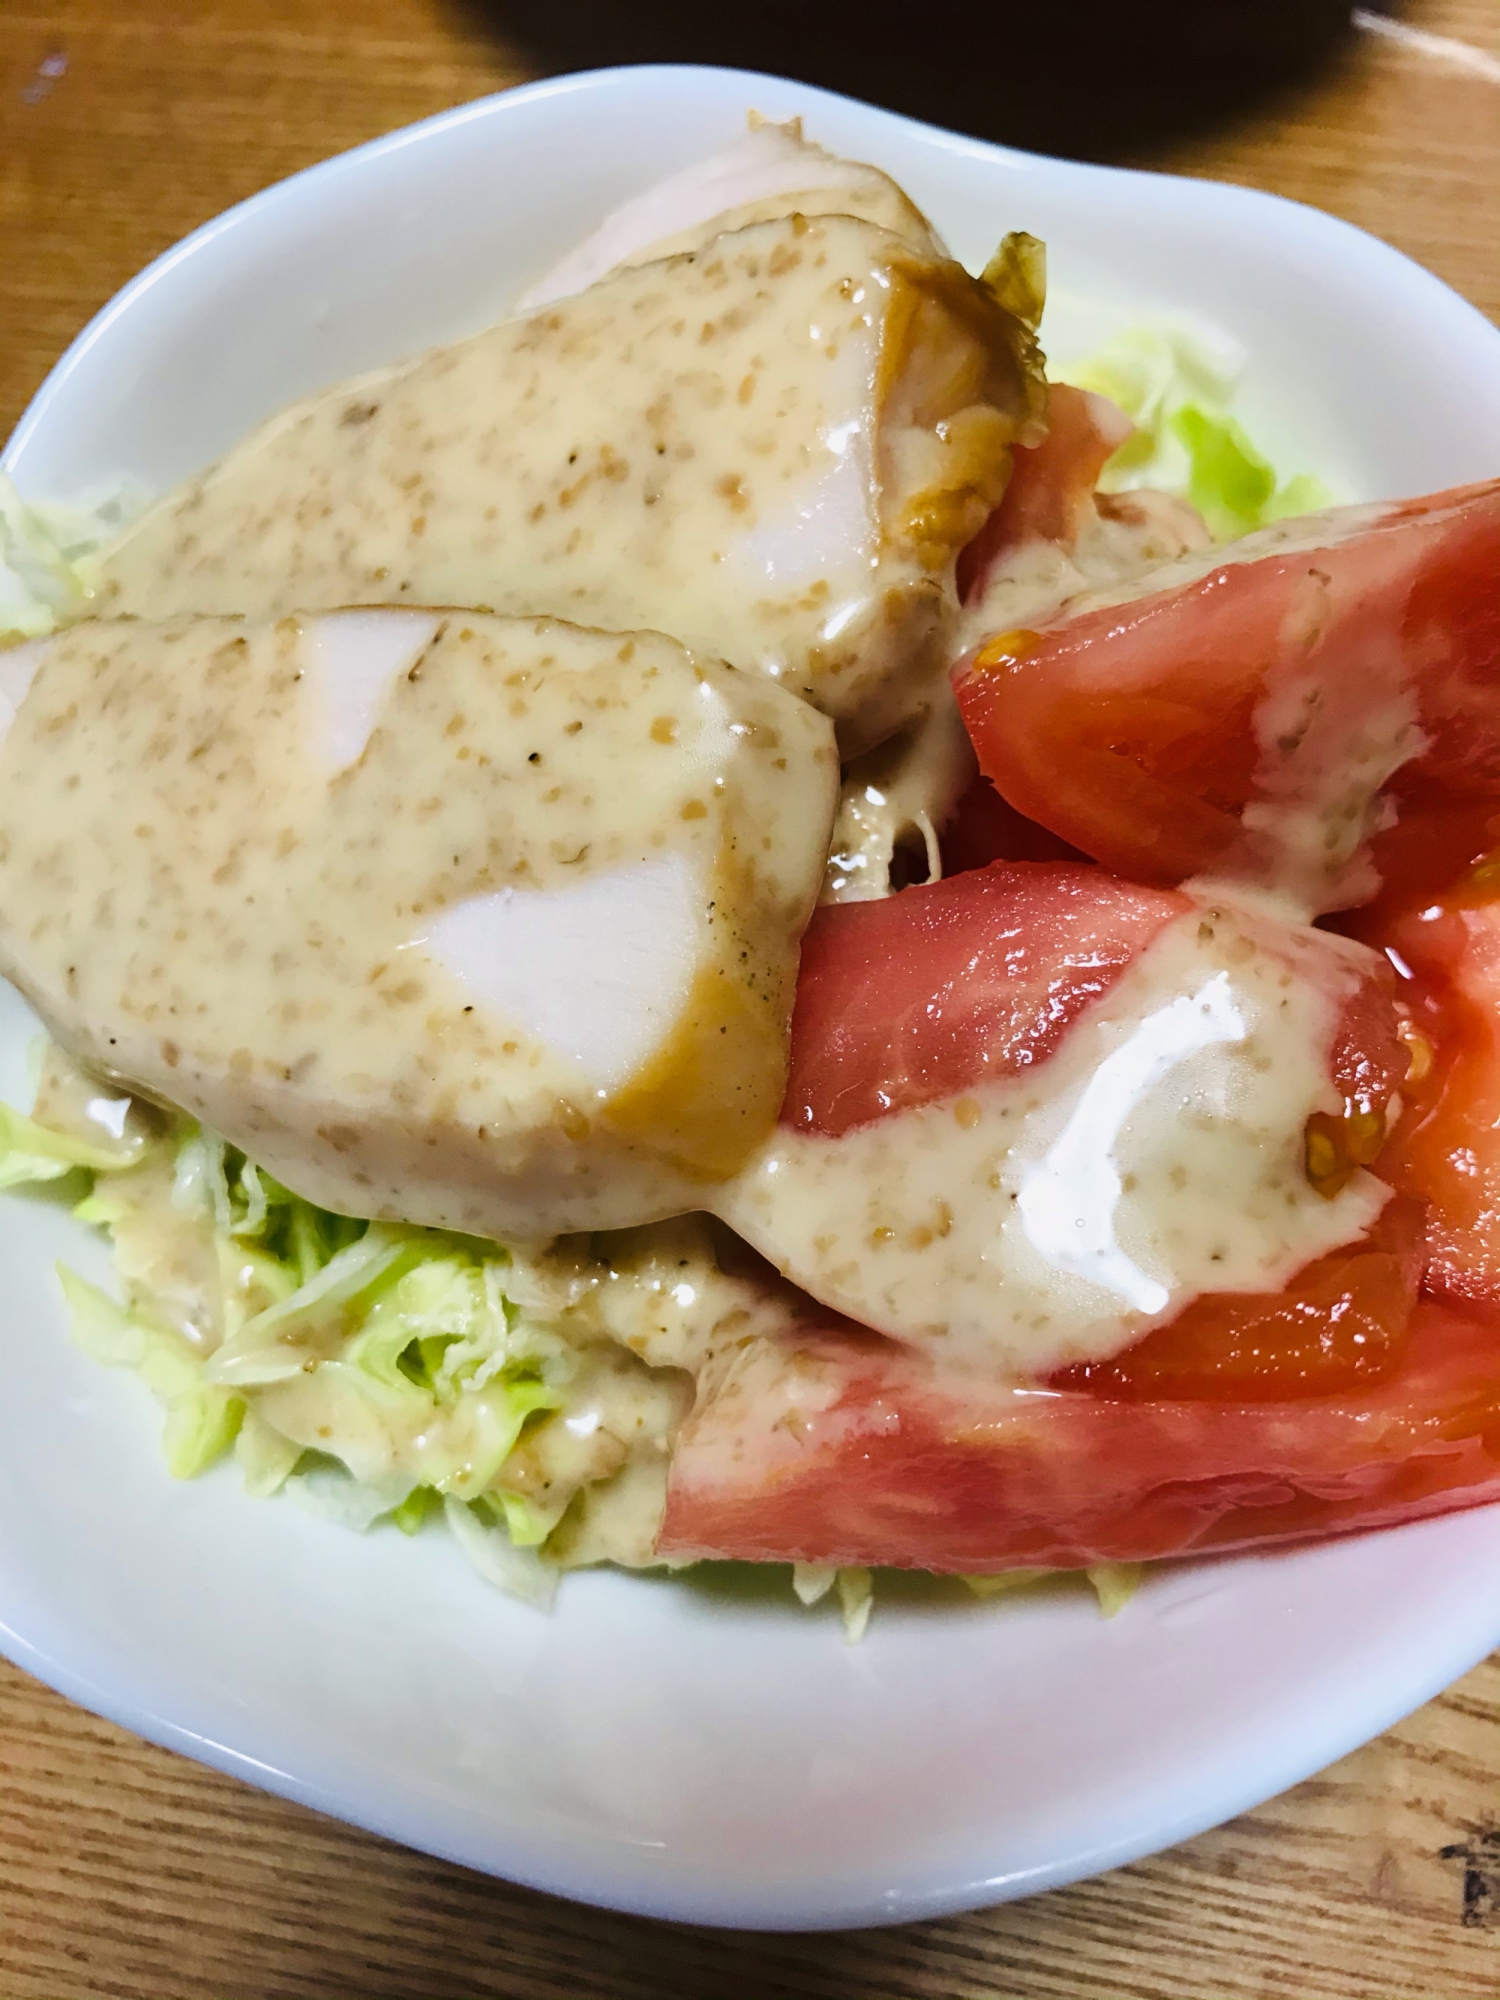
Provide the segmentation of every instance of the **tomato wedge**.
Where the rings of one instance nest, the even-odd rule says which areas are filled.
[[[999,795],[991,780],[980,774],[960,797],[938,831],[944,878],[986,866],[996,860],[1086,862],[1088,858],[1045,828],[1021,814]]]
[[[1406,1112],[1381,1161],[1382,1178],[1428,1205],[1426,1287],[1435,1294],[1500,1307],[1500,895],[1494,865],[1463,877],[1445,896],[1394,911],[1385,906],[1349,926],[1368,941],[1386,948],[1403,977],[1401,990],[1413,1027],[1409,1073],[1401,1088]]]
[[[1072,547],[1085,527],[1104,465],[1133,431],[1129,418],[1106,397],[1062,384],[1052,384],[1048,396],[1048,434],[1037,447],[1015,447],[1011,476],[1002,500],[973,541],[960,554],[955,578],[961,599],[967,603],[982,584],[990,565],[1001,551],[1033,538]]]
[[[1139,887],[1085,864],[998,862],[876,902],[826,906],[816,911],[804,937],[792,1031],[790,1072],[780,1123],[830,1137],[1046,1061],[1079,1018],[1169,924],[1195,907],[1191,896]],[[1360,955],[1359,977],[1350,981],[1331,1056],[1331,1071],[1351,1109],[1381,1110],[1409,1067],[1391,1003],[1392,979],[1377,957]],[[1318,932],[1307,932],[1309,947],[1328,942]]]
[[[956,1094],[979,1079],[1034,1067],[1053,1052],[1082,1012],[1101,996],[1168,923],[1192,907],[1186,897],[1117,881],[1094,867],[998,863],[880,901],[826,906],[816,911],[803,940],[782,1123],[833,1138],[859,1125]]]
[[[1407,1067],[1387,961],[1343,939],[1219,900],[1126,884],[1094,865],[1002,862],[883,900],[820,909],[806,933],[792,1028],[789,1083],[776,1132],[713,1201],[716,1214],[824,1309],[883,1334],[1019,1380],[1108,1362],[1110,1384],[1171,1382],[1173,1393],[1215,1393],[1231,1377],[1245,1396],[1344,1386],[1389,1366],[1400,1346],[1419,1278],[1420,1209],[1384,1216],[1390,1199],[1363,1170],[1378,1156],[1388,1101]]]
[[[1346,509],[1278,525],[1207,557],[1191,557],[1120,591],[1078,600],[1038,630],[1004,633],[967,655],[955,669],[955,689],[983,770],[1016,810],[1129,879],[1166,886],[1206,872],[1290,888],[1315,912],[1367,902],[1383,880],[1404,895],[1431,893],[1494,841],[1500,822],[1500,481],[1411,501]]]
[[[782,1337],[749,1342],[701,1396],[676,1445],[658,1548],[663,1556],[895,1566],[970,1573],[1183,1556],[1386,1526],[1500,1498],[1500,1330],[1465,1312],[1427,1301],[1419,1306],[1397,1364],[1373,1382],[1334,1394],[1278,1400],[1114,1397],[1072,1389],[1015,1389],[942,1369],[918,1352],[809,1315]]]

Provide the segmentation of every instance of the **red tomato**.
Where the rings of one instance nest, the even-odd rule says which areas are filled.
[[[990,780],[981,774],[975,779],[938,831],[944,877],[983,867],[996,860],[1086,862],[1088,858],[1047,829],[1024,817],[1002,798]]]
[[[984,1376],[941,1373],[925,1355],[815,1316],[782,1337],[748,1342],[694,1410],[675,1448],[659,1550],[665,1556],[899,1566],[968,1573],[1139,1560],[1269,1544],[1402,1522],[1500,1498],[1500,1332],[1479,1318],[1423,1302],[1396,1363],[1377,1379],[1331,1394],[1270,1401],[1237,1395],[1140,1399],[1069,1390],[1007,1388]]]
[[[1371,942],[1389,947],[1406,978],[1402,986],[1415,1032],[1410,1073],[1401,1088],[1407,1111],[1381,1161],[1381,1177],[1428,1204],[1426,1285],[1434,1293],[1500,1307],[1500,909],[1495,882],[1482,870],[1439,899],[1394,914],[1385,907],[1349,926]]]
[[[1370,843],[1376,870],[1405,894],[1430,892],[1491,843],[1500,820],[1500,481],[1377,509],[1352,508],[1266,532],[1210,561],[1196,558],[1147,595],[1141,586],[1030,632],[1007,634],[958,664],[954,685],[983,770],[1017,810],[1130,879],[1169,886],[1204,871],[1267,879],[1285,863],[1264,815],[1277,808],[1314,806],[1329,829],[1348,822],[1383,789],[1395,820]],[[1345,866],[1328,868],[1317,907],[1338,908],[1369,899],[1375,882],[1358,854]]]
[[[1039,446],[1015,448],[1011,478],[1002,501],[958,559],[956,579],[961,601],[969,601],[998,551],[1029,539],[1042,539],[1071,547],[1077,540],[1093,503],[1096,485],[1106,462],[1131,434],[1132,423],[1118,407],[1103,396],[1056,383],[1049,389],[1048,434]]]
[[[1136,887],[1093,867],[1057,863],[999,862],[879,901],[826,906],[816,911],[804,938],[792,1028],[790,1074],[780,1120],[789,1126],[834,1138],[859,1125],[909,1110],[1047,1060],[1085,1009],[1098,1000],[1166,925],[1195,906],[1185,894]],[[1379,1113],[1407,1067],[1407,1054],[1397,1037],[1390,969],[1372,952],[1360,982],[1345,1000],[1332,1053],[1332,1075],[1352,1108]]]
[[[1388,1373],[1404,1351],[1424,1261],[1424,1207],[1420,1200],[1393,1198],[1367,1236],[1310,1263],[1278,1294],[1221,1294],[1199,1297],[1174,1320],[1107,1362],[1076,1365],[1050,1377],[1053,1387],[1090,1390],[1124,1400],[1199,1399],[1268,1402],[1354,1391]]]
[[[1125,884],[1090,866],[1002,862],[880,900],[817,909],[803,940],[782,1123],[834,1138],[858,1125],[959,1093],[977,1081],[1016,1072],[1050,1056],[1081,1012],[1101,996],[1166,924],[1192,907],[1185,896]]]

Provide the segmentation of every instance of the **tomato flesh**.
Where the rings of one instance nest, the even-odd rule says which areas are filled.
[[[659,1550],[665,1556],[899,1566],[969,1573],[1183,1556],[1385,1526],[1500,1498],[1500,1330],[1463,1311],[1423,1301],[1397,1363],[1378,1379],[1336,1393],[1295,1398],[1109,1397],[1075,1390],[1009,1388],[983,1376],[947,1374],[920,1353],[809,1314],[781,1338],[749,1342],[691,1414],[674,1454]]]
[[[816,911],[804,938],[792,1027],[790,1074],[780,1122],[834,1139],[858,1126],[958,1094],[976,1084],[1035,1068],[1053,1054],[1078,1020],[1170,923],[1195,907],[1193,898],[1120,881],[1097,867],[1064,863],[999,862],[879,901],[826,906]],[[1408,1066],[1406,1052],[1397,1037],[1390,968],[1372,952],[1342,1007],[1331,1053],[1331,1075],[1351,1108],[1380,1112]]]
[[[856,1126],[956,1094],[975,1082],[1033,1067],[1053,1052],[1082,1012],[1100,998],[1165,925],[1192,907],[1186,897],[1118,882],[1091,866],[1003,862],[874,902],[826,906],[816,911],[804,938],[792,1030],[790,1074],[781,1122],[835,1139]]]
[[[1405,976],[1402,989],[1415,1032],[1410,1073],[1401,1086],[1406,1112],[1380,1163],[1382,1178],[1428,1205],[1426,1286],[1434,1293],[1500,1308],[1500,900],[1481,870],[1481,880],[1465,879],[1442,898],[1393,914],[1386,908],[1349,926],[1370,942],[1388,947]]]
[[[1135,1401],[1190,1398],[1264,1403],[1353,1391],[1388,1374],[1404,1353],[1423,1266],[1423,1203],[1396,1196],[1365,1238],[1307,1264],[1279,1294],[1211,1294],[1195,1300],[1177,1318],[1106,1362],[1080,1364],[1052,1375],[1051,1386]]]
[[[1093,505],[1095,488],[1106,463],[1134,428],[1122,411],[1105,397],[1060,383],[1049,388],[1048,434],[1037,447],[1016,446],[1007,491],[975,539],[961,553],[955,575],[960,598],[967,603],[981,585],[992,562],[1001,551],[1033,538],[1070,546],[1075,543]]]
[[[1167,886],[1212,871],[1265,880],[1278,866],[1276,849],[1253,808],[1286,807],[1286,783],[1309,715],[1323,733],[1315,778],[1356,763],[1384,728],[1406,746],[1394,775],[1372,768],[1371,785],[1395,806],[1395,820],[1369,843],[1375,869],[1411,894],[1443,884],[1472,853],[1476,830],[1500,812],[1500,482],[1382,508],[1334,511],[1282,548],[1256,540],[1185,581],[1058,617],[1036,633],[1016,634],[959,662],[954,686],[982,768],[1015,809],[1130,879]],[[1348,907],[1373,893],[1368,868],[1354,866],[1330,880],[1320,908]],[[1400,737],[1394,705],[1406,704],[1414,727]]]
[[[981,773],[961,796],[947,820],[938,830],[944,878],[986,866],[996,860],[1087,862],[1088,857],[1034,821],[1028,820],[1000,796],[992,782]]]
[[[988,672],[963,663],[954,684],[996,802],[977,790],[950,822],[948,863],[970,871],[883,904],[821,912],[808,935],[784,1121],[831,1137],[1045,1057],[1187,900],[1169,892],[1191,875],[1269,876],[1254,807],[1268,802],[1267,698],[1294,678],[1352,745],[1379,729],[1378,701],[1408,700],[1416,750],[1372,782],[1395,812],[1370,812],[1378,902],[1341,926],[1392,956],[1412,1030],[1405,1046],[1393,1035],[1390,985],[1372,973],[1344,1007],[1332,1058],[1352,1132],[1366,1133],[1398,1088],[1406,1106],[1376,1170],[1397,1191],[1366,1238],[1310,1263],[1279,1294],[1205,1296],[1122,1354],[1021,1388],[867,1332],[788,1292],[784,1333],[749,1341],[705,1380],[672,1461],[661,1553],[980,1572],[1186,1555],[1375,1528],[1500,1498],[1500,928],[1500,898],[1485,878],[1437,893],[1500,839],[1500,483],[1333,520],[1320,538],[1022,635]],[[1009,523],[993,523],[997,548],[1023,531],[1067,538],[1070,474],[1060,427],[1057,462],[1022,468]],[[1049,834],[1105,865],[1026,861]],[[1026,471],[1053,479],[1058,516],[1046,530],[1041,487],[1027,494]],[[1352,867],[1324,907],[1356,900]]]

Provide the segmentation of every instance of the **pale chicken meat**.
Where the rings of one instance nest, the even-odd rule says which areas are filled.
[[[151,511],[101,562],[94,603],[103,615],[242,614],[253,617],[362,604],[458,604],[514,615],[556,615],[613,630],[652,629],[775,680],[835,720],[845,756],[875,744],[927,707],[953,647],[956,558],[1005,491],[1013,445],[1040,430],[1040,366],[1029,331],[963,271],[865,220],[792,216],[720,236],[708,250],[626,270],[576,297],[291,408]]]
[[[896,182],[877,168],[839,157],[804,139],[799,118],[782,123],[757,120],[737,143],[664,179],[617,207],[581,242],[521,295],[516,309],[526,312],[583,290],[619,268],[705,247],[715,236],[756,223],[800,214],[807,217],[837,214],[859,217],[888,229],[928,256],[945,254],[940,237]]]
[[[765,1137],[780,1105],[798,941],[820,885],[839,776],[829,723],[803,702],[658,635],[613,636],[553,622],[415,610],[343,612],[256,625],[227,620],[88,624],[0,656],[12,714],[0,756],[0,966],[86,1064],[205,1121],[298,1192],[336,1211],[521,1239],[643,1222],[692,1208]]]

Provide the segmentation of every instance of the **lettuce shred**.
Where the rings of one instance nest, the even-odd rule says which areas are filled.
[[[506,1463],[531,1422],[563,1407],[573,1364],[569,1346],[515,1303],[514,1260],[502,1246],[441,1232],[351,1220],[307,1203],[201,1125],[179,1118],[152,1137],[86,1138],[0,1106],[0,1189],[80,1175],[86,1186],[72,1213],[109,1234],[126,1298],[120,1303],[64,1266],[58,1270],[75,1342],[99,1363],[136,1372],[164,1407],[163,1454],[173,1476],[190,1479],[233,1451],[247,1492],[262,1498],[280,1492],[308,1511],[363,1531],[384,1520],[411,1535],[442,1512],[480,1573],[534,1603],[549,1602],[553,1569],[543,1549],[574,1495],[568,1491],[550,1503],[504,1488]]]
[[[8,476],[0,471],[0,643],[43,636],[85,611],[89,580],[89,565],[94,554],[140,512],[147,496],[124,483],[109,492],[71,506],[25,502]]]
[[[1096,1597],[1101,1615],[1111,1619],[1126,1605],[1139,1589],[1144,1573],[1143,1564],[1110,1562],[1092,1565],[1083,1572]],[[1079,1576],[1079,1572],[1044,1568],[1022,1568],[1005,1572],[963,1575],[961,1580],[975,1596],[986,1599],[1027,1589],[1046,1581]]]
[[[1178,328],[1151,326],[1128,330],[1080,361],[1053,369],[1055,379],[1109,396],[1131,419],[1136,429],[1105,467],[1100,486],[1111,492],[1146,486],[1185,496],[1198,509],[1216,540],[1229,541],[1284,517],[1333,505],[1337,496],[1319,479],[1302,474],[1283,482],[1229,411],[1243,360],[1233,347]]]

